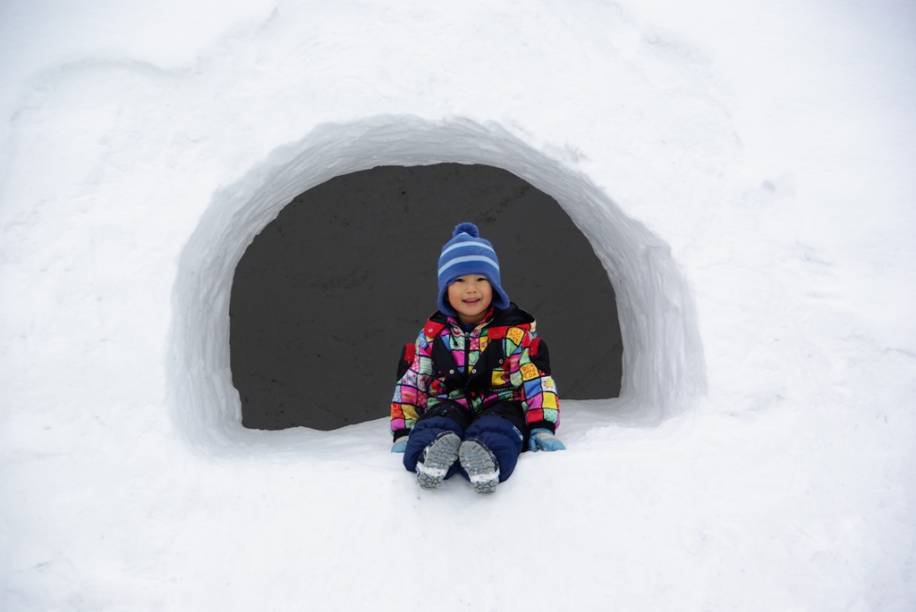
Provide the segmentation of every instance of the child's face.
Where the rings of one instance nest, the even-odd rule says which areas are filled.
[[[448,301],[457,313],[461,322],[467,324],[475,324],[479,322],[491,304],[492,298],[492,287],[485,276],[473,274],[461,276],[454,280],[448,287]]]

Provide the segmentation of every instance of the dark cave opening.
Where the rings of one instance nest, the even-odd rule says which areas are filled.
[[[437,257],[455,224],[463,219],[475,222],[499,253],[503,285],[512,300],[537,317],[539,334],[550,344],[553,372],[561,399],[603,399],[620,394],[623,348],[613,286],[588,241],[556,200],[510,172],[492,166],[443,163],[423,166],[381,166],[335,177],[295,197],[252,241],[234,271],[229,310],[232,379],[241,399],[243,427],[259,429],[281,429],[298,426],[326,430],[387,416],[400,346],[411,340],[435,308]]]

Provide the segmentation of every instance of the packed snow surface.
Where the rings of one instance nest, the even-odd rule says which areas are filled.
[[[916,185],[916,6],[909,2],[617,1],[466,2],[445,7],[428,2],[17,2],[0,5],[0,500],[0,610],[269,610],[916,610]],[[457,479],[437,491],[421,490],[391,452],[384,405],[378,420],[329,432],[297,428],[274,433],[244,430],[229,368],[228,307],[233,268],[254,236],[297,194],[334,176],[382,164],[484,163],[509,170],[555,198],[594,247],[617,291],[625,350],[622,398],[562,402],[564,453],[525,453],[511,479],[484,497]]]

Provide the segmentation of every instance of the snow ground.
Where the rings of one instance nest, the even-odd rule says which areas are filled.
[[[429,609],[813,610],[912,610],[916,604],[916,487],[913,479],[916,382],[916,210],[912,160],[916,151],[916,9],[908,2],[624,2],[467,3],[442,9],[422,2],[169,4],[167,10],[114,3],[7,2],[0,12],[0,274],[0,500],[0,608],[6,610]],[[498,126],[507,136],[489,143],[481,158],[514,140],[604,194],[604,204],[586,207],[574,181],[553,184],[563,205],[606,258],[613,279],[666,305],[633,314],[635,372],[659,372],[652,397],[644,380],[629,379],[629,394],[619,401],[563,402],[565,453],[526,455],[513,478],[485,499],[457,480],[438,493],[421,491],[388,450],[385,419],[329,433],[290,429],[265,443],[213,431],[231,428],[234,405],[218,362],[227,349],[219,334],[203,335],[181,305],[228,301],[224,285],[206,282],[212,261],[226,267],[245,244],[249,211],[225,208],[239,189],[268,213],[285,187],[271,182],[273,165],[307,152],[310,135],[334,129],[372,164],[372,151],[349,129],[398,117],[417,124]],[[450,161],[459,153],[445,141],[438,157],[410,134],[374,140],[378,162],[417,155],[415,163]],[[664,275],[639,276],[640,257],[668,257]],[[309,164],[331,174],[353,162],[315,153]],[[641,228],[635,252],[613,250],[631,226]],[[220,397],[195,417],[187,398]],[[702,352],[662,350],[687,346],[693,328]],[[211,219],[223,219],[222,234],[204,232]],[[195,274],[209,291],[193,296]],[[663,415],[648,427],[638,414]]]

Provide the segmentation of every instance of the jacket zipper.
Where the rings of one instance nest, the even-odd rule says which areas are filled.
[[[464,336],[465,377],[465,384],[463,388],[463,392],[469,412],[473,411],[470,399],[468,396],[468,386],[467,382],[470,377],[469,348],[470,332],[466,332],[462,329]]]

